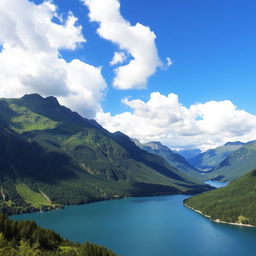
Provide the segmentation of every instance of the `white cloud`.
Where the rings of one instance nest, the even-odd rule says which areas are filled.
[[[52,95],[57,96],[61,103],[90,117],[94,117],[95,113],[101,109],[100,104],[106,84],[101,74],[101,69],[87,64],[76,59],[69,62],[65,61],[60,55],[60,49],[74,50],[86,41],[82,34],[82,27],[76,24],[78,19],[69,13],[67,19],[63,19],[57,15],[57,7],[50,1],[46,1],[41,4],[37,5],[27,0],[19,0],[18,5],[16,0],[0,0],[0,44],[2,47],[0,54],[0,97],[19,97],[26,93],[31,93],[36,92],[45,96]],[[53,18],[58,19],[58,24],[53,22]]]
[[[171,57],[167,57],[166,59],[167,63],[167,67],[171,66],[173,63],[171,59],[169,58]]]
[[[103,125],[107,129],[113,132],[118,131],[124,132],[131,137],[136,138],[144,142],[158,140],[167,145],[173,148],[192,148],[197,147],[203,150],[216,147],[230,141],[235,141],[239,140],[244,142],[256,139],[256,116],[239,109],[230,101],[213,101],[192,105],[188,108],[182,105],[179,101],[178,96],[172,93],[167,96],[162,95],[158,92],[153,92],[148,101],[123,99],[123,103],[132,109],[132,112],[127,112],[112,116],[108,113],[99,112],[97,115],[97,121]]]
[[[123,63],[126,59],[126,56],[124,52],[115,52],[112,60],[110,63],[110,65],[114,65]]]
[[[155,34],[147,27],[139,23],[133,26],[120,15],[120,4],[118,0],[83,0],[84,4],[88,6],[90,12],[89,15],[91,21],[99,22],[98,34],[103,38],[111,41],[119,46],[121,50],[127,51],[133,58],[127,65],[120,66],[115,69],[115,76],[113,84],[116,88],[122,89],[145,88],[148,78],[155,73],[157,67],[161,65],[158,55],[155,43]]]

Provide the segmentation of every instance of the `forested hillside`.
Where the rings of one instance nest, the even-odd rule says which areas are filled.
[[[202,180],[208,179],[207,178],[207,177],[188,162],[187,162],[185,158],[169,149],[168,147],[163,145],[159,142],[156,141],[150,142],[143,144],[141,143],[137,140],[133,140],[137,146],[146,151],[150,153],[151,153],[162,156],[170,165],[176,168],[183,173],[195,179]]]
[[[130,196],[136,196],[185,193],[197,193],[209,189],[209,187],[186,176],[170,165],[162,158],[138,148],[126,135],[119,133],[111,134],[94,121],[83,118],[76,113],[59,104],[54,97],[42,98],[39,94],[26,95],[19,99],[0,99],[0,178],[1,182],[0,193],[0,211],[10,214],[19,212],[49,209],[71,204],[78,204],[95,201]]]
[[[216,180],[223,181],[230,181],[240,177],[245,174],[255,169],[256,167],[256,142],[252,140],[252,142],[247,143],[236,151],[232,153],[209,173],[209,177]]]
[[[200,194],[188,199],[184,201],[185,205],[190,207],[201,212],[213,220],[218,220],[227,222],[231,223],[246,224],[256,225],[256,214],[255,216],[256,208],[256,170],[251,172],[232,182],[226,187],[211,191]]]

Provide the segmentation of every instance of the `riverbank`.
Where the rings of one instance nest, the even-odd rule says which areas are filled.
[[[183,205],[188,208],[198,213],[207,218],[211,221],[217,223],[226,224],[238,226],[247,227],[256,227],[256,226],[248,224],[238,223],[234,223],[223,221],[219,219],[212,219],[210,215],[207,215],[202,212],[199,210],[197,210],[185,204],[187,203],[183,202]]]

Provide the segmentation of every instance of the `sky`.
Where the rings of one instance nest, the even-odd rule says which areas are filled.
[[[120,131],[143,142],[159,141],[173,149],[184,149],[197,148],[204,150],[222,145],[230,141],[247,141],[256,139],[256,112],[255,107],[256,75],[256,18],[255,14],[256,4],[255,0],[157,0],[55,0],[49,1],[31,0],[0,0],[0,97],[19,97],[28,93],[38,93],[44,96],[56,96],[60,103],[90,119],[95,119],[104,127],[112,132]]]

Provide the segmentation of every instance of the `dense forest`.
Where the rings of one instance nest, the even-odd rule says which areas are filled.
[[[213,220],[218,220],[227,222],[232,223],[256,225],[256,214],[255,216],[256,208],[256,170],[251,172],[230,183],[227,187],[222,188],[197,195],[184,201],[185,205],[194,209],[202,212],[202,214],[209,216]]]
[[[35,222],[29,221],[17,221],[9,219],[6,215],[0,213],[0,256],[113,256],[117,255],[105,248],[91,243],[83,243],[85,244],[74,243],[64,239],[53,231],[46,229],[37,226]]]

